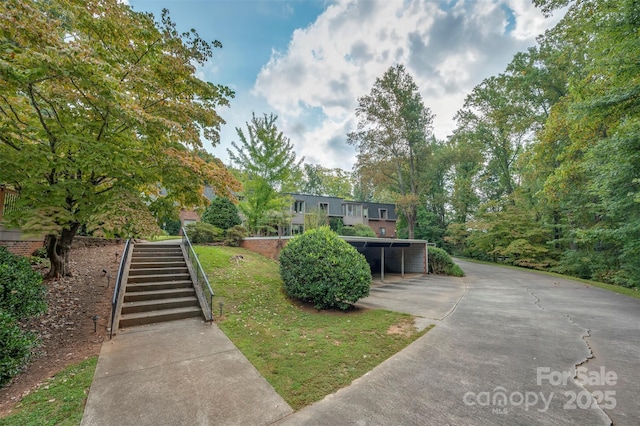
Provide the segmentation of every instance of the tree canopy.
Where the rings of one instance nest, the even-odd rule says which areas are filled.
[[[393,194],[398,208],[407,220],[409,238],[413,238],[420,192],[418,175],[426,160],[427,140],[432,130],[433,113],[424,105],[416,83],[403,65],[396,65],[389,68],[382,77],[377,78],[369,94],[359,98],[356,113],[358,120],[358,131],[348,134],[348,142],[356,147],[358,154],[356,168],[361,176],[375,176],[377,185],[386,186]]]
[[[235,151],[228,150],[231,161],[239,169],[244,189],[238,207],[245,216],[249,232],[256,234],[260,232],[262,228],[274,225],[267,222],[280,222],[279,217],[290,200],[281,194],[292,189],[295,178],[299,176],[299,171],[303,158],[297,161],[292,143],[276,126],[277,115],[271,114],[264,114],[261,118],[253,114],[251,121],[246,123],[246,132],[240,128],[235,128],[241,143],[231,142]]]
[[[239,188],[239,184],[220,162],[207,162],[196,153],[202,146],[201,136],[215,145],[219,142],[219,129],[223,121],[216,111],[227,104],[234,93],[226,87],[203,81],[196,77],[196,67],[211,59],[214,48],[222,47],[219,42],[205,42],[194,30],[180,35],[165,9],[158,23],[151,14],[134,12],[130,7],[115,0],[8,0],[0,3],[0,24],[2,28],[0,68],[3,84],[0,88],[0,182],[11,183],[20,193],[17,212],[7,219],[29,233],[46,233],[52,275],[66,274],[70,244],[80,225],[111,226],[113,232],[149,232],[154,219],[143,214],[165,189],[170,201],[186,206],[201,204],[205,182],[215,187],[216,193],[224,195]],[[131,223],[144,216],[148,225],[132,230]]]

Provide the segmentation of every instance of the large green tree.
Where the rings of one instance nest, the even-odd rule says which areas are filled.
[[[203,81],[196,77],[196,67],[208,61],[219,42],[207,43],[194,30],[180,35],[166,10],[157,24],[152,15],[134,12],[130,7],[115,0],[6,0],[0,6],[0,182],[11,183],[20,193],[18,212],[8,219],[29,233],[46,233],[52,276],[69,274],[68,257],[73,237],[82,225],[128,227],[137,220],[164,188],[169,199],[185,206],[201,203],[204,181],[214,186],[220,195],[239,187],[234,178],[218,163],[206,162],[193,151],[202,146],[201,136],[215,144],[219,141],[218,131],[223,121],[216,111],[234,95],[228,88]]]
[[[384,185],[392,191],[399,211],[406,218],[409,238],[413,238],[420,195],[420,186],[419,175],[421,167],[427,167],[420,161],[428,157],[424,153],[427,147],[427,139],[432,131],[433,115],[429,108],[425,107],[417,86],[412,77],[401,64],[389,68],[382,77],[377,78],[369,94],[359,98],[356,113],[358,120],[358,131],[348,134],[348,142],[356,147],[358,152],[356,168],[360,176],[373,176],[378,185]]]
[[[352,199],[352,189],[351,174],[339,168],[327,168],[320,165],[312,164],[304,164],[302,172],[302,176],[297,188],[301,193],[312,195],[336,197],[348,199]]]
[[[261,118],[253,114],[251,121],[246,124],[246,132],[240,128],[236,128],[237,133],[240,140],[239,144],[234,141],[232,145],[235,151],[228,150],[229,156],[232,162],[240,171],[244,189],[240,202],[238,206],[246,219],[249,231],[254,234],[259,232],[261,228],[267,225],[268,218],[275,212],[281,212],[290,202],[289,198],[282,195],[282,192],[290,190],[294,179],[299,175],[299,169],[303,159],[296,161],[296,156],[291,142],[276,126],[277,115],[271,114],[264,114]]]

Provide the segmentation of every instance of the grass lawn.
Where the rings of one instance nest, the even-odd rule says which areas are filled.
[[[97,363],[97,357],[92,357],[78,364],[70,366],[42,385],[35,391],[26,396],[23,400],[16,405],[13,414],[0,419],[0,426],[15,426],[74,425],[80,424],[83,414],[85,403]]]
[[[319,311],[310,306],[289,300],[283,291],[277,263],[255,253],[240,248],[199,246],[195,248],[216,295],[214,303],[217,324],[293,409],[300,409],[349,384],[424,334],[415,330],[412,316],[383,310]],[[229,258],[238,254],[244,256],[245,261],[237,262]],[[220,319],[220,301],[224,304],[222,308],[223,315]]]

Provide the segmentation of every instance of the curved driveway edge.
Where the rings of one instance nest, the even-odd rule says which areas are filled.
[[[405,349],[338,392],[279,421],[278,425],[293,424],[334,425],[339,424],[380,425],[606,425],[640,425],[640,404],[636,401],[640,391],[640,301],[601,289],[539,273],[459,261],[466,274],[467,291],[455,310],[440,320],[435,328]],[[401,312],[399,300],[407,300],[407,312],[419,306],[419,291],[412,298],[410,286],[394,285],[398,288],[387,287],[390,307]],[[422,284],[457,287],[457,279],[427,277]],[[375,304],[384,307],[379,297]]]

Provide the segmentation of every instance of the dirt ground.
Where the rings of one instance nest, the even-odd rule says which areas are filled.
[[[73,276],[45,282],[48,289],[47,297],[48,309],[46,314],[23,323],[24,328],[33,332],[37,335],[41,343],[35,350],[32,360],[25,370],[0,390],[0,417],[8,414],[16,403],[35,389],[45,381],[69,365],[99,354],[102,342],[110,337],[108,331],[112,296],[121,254],[125,244],[72,248],[70,260]],[[95,331],[93,317],[98,316]]]

